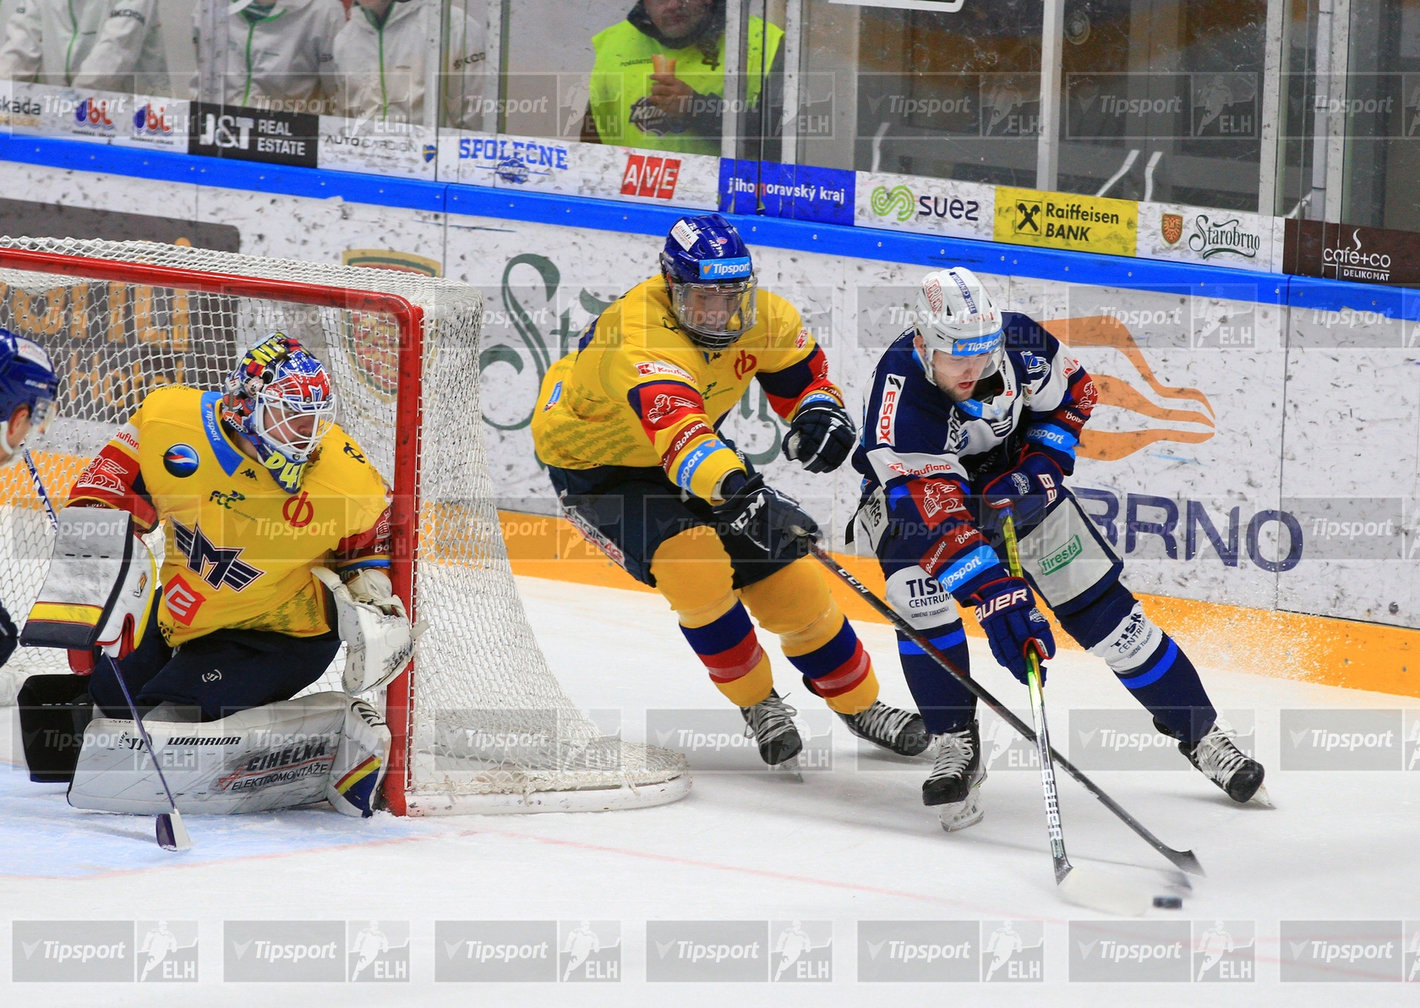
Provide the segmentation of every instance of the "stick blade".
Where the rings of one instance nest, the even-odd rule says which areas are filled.
[[[191,849],[192,844],[187,830],[178,811],[175,808],[172,812],[158,815],[156,823],[156,835],[159,846],[166,850],[173,851],[185,851]]]
[[[1152,894],[1144,889],[1110,875],[1087,869],[1073,867],[1058,883],[1058,892],[1067,902],[1117,916],[1143,916],[1152,905]]]

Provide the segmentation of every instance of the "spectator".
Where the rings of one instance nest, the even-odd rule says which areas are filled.
[[[595,61],[589,84],[590,95],[581,133],[582,141],[712,155],[719,155],[725,100],[725,0],[638,0],[624,20],[594,35]],[[782,107],[782,29],[753,16],[746,23],[747,52],[742,72],[744,110],[740,118],[740,137],[749,139],[776,134]]]
[[[200,0],[193,12],[193,42],[197,59],[192,92],[198,100],[294,112],[333,113],[337,88],[333,73],[333,41],[345,22],[345,12],[339,0],[253,0],[239,10],[227,0]]]
[[[440,22],[442,4],[437,0],[354,0],[348,21],[335,42],[335,68],[339,83],[338,112],[344,116],[381,122],[434,124],[436,110],[426,107],[427,78],[433,69],[441,81],[442,125],[480,130],[487,103],[488,72],[485,26],[450,7],[446,24]],[[430,68],[427,56],[439,52],[438,66]]]
[[[159,0],[28,0],[22,5],[13,7],[5,22],[3,42],[0,46],[0,78],[83,89],[168,95],[171,89],[159,15]]]

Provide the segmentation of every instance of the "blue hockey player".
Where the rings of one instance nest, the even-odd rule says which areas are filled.
[[[1049,605],[1062,629],[1106,664],[1195,767],[1240,804],[1257,796],[1264,774],[1262,765],[1239,750],[1213,707],[1193,664],[1174,640],[1153,623],[1119,577],[1123,566],[1064,484],[1075,468],[1075,445],[1096,401],[1096,388],[1087,372],[1045,328],[1021,313],[999,311],[979,279],[964,267],[929,272],[918,291],[913,326],[894,340],[877,363],[854,467],[864,476],[863,498],[854,523],[854,540],[872,546],[886,578],[887,601],[908,623],[969,675],[969,655],[956,603],[974,608],[996,660],[1025,683],[1028,650],[1045,660],[1054,654],[1052,631],[1037,607],[1037,596]],[[974,695],[900,631],[902,669],[935,745],[933,769],[922,787],[924,804],[939,807],[944,828],[960,829],[980,820],[979,783],[984,779]],[[1003,563],[1002,517],[1009,502],[1018,535],[1025,579],[1013,576]]]

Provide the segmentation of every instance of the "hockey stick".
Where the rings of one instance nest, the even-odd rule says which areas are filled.
[[[987,690],[956,667],[950,658],[908,623],[870,589],[839,564],[815,541],[808,544],[810,554],[854,590],[871,607],[965,686],[968,690],[1030,742],[1036,742],[1035,732]],[[1161,841],[1056,750],[1050,749],[1055,764],[1063,769],[1125,824],[1159,853],[1182,871],[1201,876],[1206,874],[1192,850],[1176,850]]]
[[[1042,676],[1038,655],[1032,647],[1026,647],[1027,686],[1036,732],[1035,742],[1040,766],[1041,783],[1045,802],[1047,829],[1056,884],[1062,896],[1069,902],[1113,913],[1141,916],[1152,904],[1152,897],[1119,879],[1092,869],[1083,870],[1071,864],[1066,852],[1044,702]],[[1012,510],[1008,502],[1003,509],[1003,530],[1007,551],[1008,567],[1013,577],[1022,578],[1022,572]]]
[[[155,831],[157,843],[166,850],[181,851],[190,849],[192,844],[149,736],[125,681],[113,657],[104,653],[108,665],[121,690],[137,729],[167,798],[170,812],[157,814]],[[37,494],[43,504],[53,527],[58,530],[58,518],[46,489],[29,450],[25,448],[23,456]]]

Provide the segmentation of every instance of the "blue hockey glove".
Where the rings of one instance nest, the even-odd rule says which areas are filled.
[[[782,443],[783,453],[788,460],[801,462],[805,470],[812,473],[826,473],[836,470],[849,455],[857,441],[856,429],[846,410],[835,402],[828,400],[816,400],[800,408],[791,422]]]
[[[981,524],[983,531],[999,532],[1003,522],[1002,507],[1006,502],[1011,505],[1017,526],[1027,530],[1038,524],[1059,497],[1063,486],[1063,474],[1058,464],[1049,456],[1040,452],[1027,452],[1014,467],[986,482],[980,493],[982,499]]]
[[[721,534],[740,537],[764,552],[768,558],[779,560],[794,559],[807,555],[809,539],[817,537],[819,530],[815,522],[795,500],[764,484],[762,477],[757,473],[730,491],[730,496],[721,504],[712,508],[722,525]],[[726,480],[736,480],[736,474]]]
[[[987,583],[973,592],[970,599],[975,605],[975,615],[986,633],[994,658],[1024,685],[1027,681],[1026,647],[1031,647],[1042,661],[1053,657],[1055,645],[1049,624],[1037,607],[1035,598],[1028,584],[1021,578],[1007,577]],[[1045,670],[1043,664],[1040,669],[1041,684],[1045,683]]]

